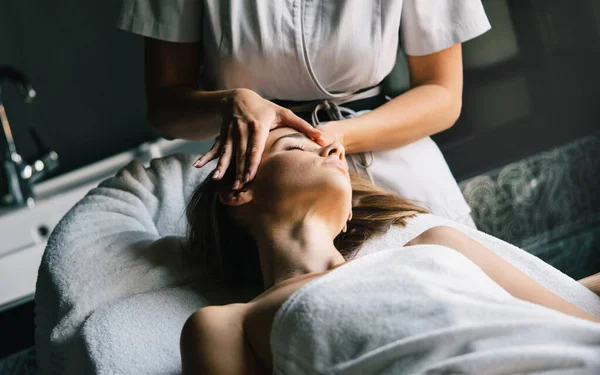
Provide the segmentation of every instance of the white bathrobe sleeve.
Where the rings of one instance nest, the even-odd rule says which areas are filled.
[[[123,0],[120,14],[117,25],[120,29],[144,36],[171,42],[198,42],[201,38],[202,0]]]
[[[416,56],[430,54],[444,49],[456,44],[461,43],[476,37],[489,30],[491,26],[484,10],[481,0],[404,0],[400,26],[401,42],[406,54]]]

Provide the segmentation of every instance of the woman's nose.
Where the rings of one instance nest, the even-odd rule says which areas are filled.
[[[343,146],[340,142],[336,141],[335,141],[330,144],[326,146],[323,147],[321,151],[321,156],[326,157],[331,157],[332,155],[336,155],[339,159],[343,161],[345,156],[345,150]]]

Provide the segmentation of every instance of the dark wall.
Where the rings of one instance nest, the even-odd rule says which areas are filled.
[[[38,95],[32,103],[26,105],[10,84],[5,89],[5,104],[19,152],[26,158],[35,156],[36,149],[28,131],[29,126],[35,128],[46,145],[59,153],[62,172],[69,171],[132,147],[153,137],[145,118],[145,104],[143,94],[143,38],[118,30],[116,26],[121,0],[86,1],[0,0],[0,64],[13,65],[26,73]]]
[[[479,38],[463,45],[465,64],[463,110],[458,122],[449,130],[434,136],[458,180],[478,174],[571,141],[584,135],[597,134],[600,129],[600,1],[596,0],[483,0],[493,29]],[[497,51],[503,51],[501,59],[485,58],[494,56]]]

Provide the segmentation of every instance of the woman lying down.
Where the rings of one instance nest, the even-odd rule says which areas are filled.
[[[205,265],[207,276],[231,285],[258,285],[264,292],[249,302],[200,308],[187,321],[180,336],[183,374],[380,374],[453,373],[507,374],[549,371],[555,374],[600,374],[600,319],[553,293],[477,241],[427,211],[348,173],[343,146],[337,143],[322,147],[289,127],[271,130],[256,178],[239,191],[231,191],[231,175],[218,182],[209,178],[196,191],[187,209],[195,260]],[[405,237],[404,244],[361,256],[363,242],[389,231]],[[501,246],[512,246],[491,237]]]

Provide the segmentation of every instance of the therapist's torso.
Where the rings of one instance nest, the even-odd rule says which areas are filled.
[[[250,88],[269,99],[310,100],[329,97],[327,92],[351,92],[380,83],[394,67],[399,38],[399,28],[403,1],[307,1],[292,0],[270,1],[229,1],[208,0],[204,1],[202,37],[203,47],[202,57],[205,65],[203,83],[213,89],[220,89],[240,87]]]
[[[423,55],[435,52],[478,36],[491,28],[480,0],[218,0],[124,0],[118,26],[122,29],[153,38],[175,42],[201,42],[203,67],[202,85],[205,90],[228,89],[242,87],[252,89],[267,99],[310,100],[331,98],[330,93],[350,93],[379,83],[394,69],[399,43],[408,55]]]

